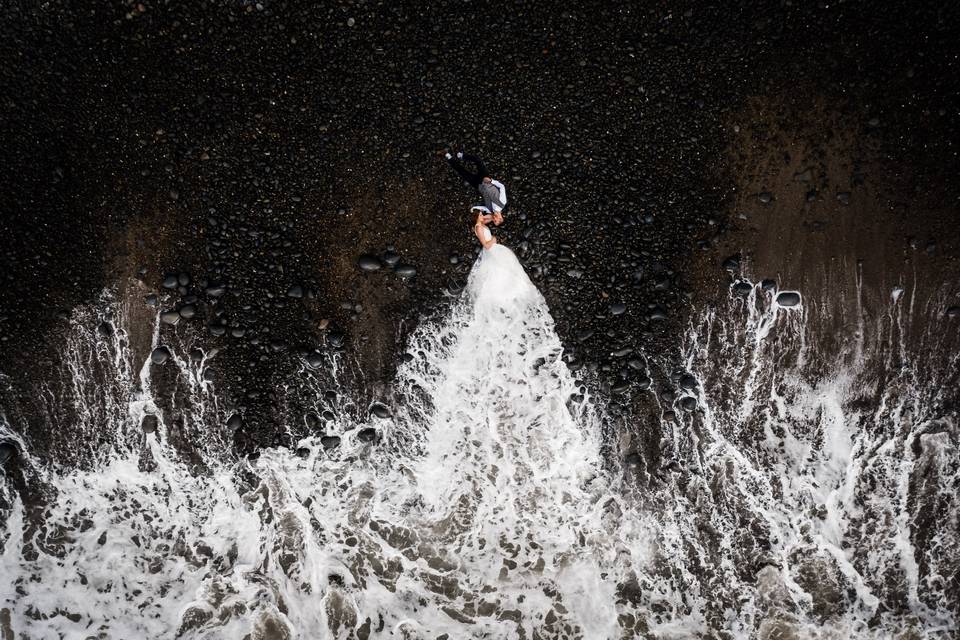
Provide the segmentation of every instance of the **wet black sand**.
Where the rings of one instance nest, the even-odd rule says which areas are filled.
[[[444,4],[427,10],[388,3],[307,6],[300,3],[18,3],[6,8],[0,36],[0,164],[7,172],[0,184],[0,368],[7,397],[18,397],[37,453],[53,447],[44,420],[31,409],[31,389],[51,376],[69,309],[95,298],[104,287],[141,280],[123,290],[139,298],[157,292],[161,310],[192,304],[197,315],[163,332],[198,331],[207,346],[224,348],[216,374],[246,419],[237,446],[243,451],[286,441],[280,427],[298,407],[279,408],[278,386],[291,379],[307,354],[342,348],[359,359],[365,394],[381,393],[410,324],[463,282],[475,250],[465,213],[474,196],[456,181],[440,155],[449,144],[482,154],[509,189],[512,211],[499,237],[517,252],[547,297],[574,367],[596,370],[602,388],[635,414],[641,452],[657,466],[656,429],[646,429],[644,380],[627,362],[644,354],[668,371],[687,315],[725,290],[724,257],[740,250],[779,270],[776,236],[800,237],[813,248],[792,254],[784,270],[801,282],[828,254],[862,259],[875,241],[845,242],[824,229],[867,182],[875,206],[859,207],[881,250],[915,251],[924,277],[946,283],[956,271],[958,134],[957,10],[942,3],[906,3],[894,8],[865,3],[777,3],[750,9],[652,3],[579,6]],[[798,220],[798,201],[782,191],[809,165],[824,207]],[[417,274],[405,279],[388,268],[365,274],[355,264],[361,253],[384,254],[390,246]],[[754,232],[739,214],[759,202],[765,233]],[[182,294],[162,287],[167,274],[191,276]],[[796,160],[837,151],[843,160]],[[893,210],[894,226],[871,216]]]

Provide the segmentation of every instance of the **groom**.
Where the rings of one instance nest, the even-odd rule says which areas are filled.
[[[468,183],[478,189],[483,201],[482,205],[474,205],[474,209],[478,208],[492,214],[493,223],[498,226],[503,222],[503,212],[507,204],[506,189],[502,183],[490,177],[483,162],[479,157],[458,152],[455,159],[449,152],[444,155],[452,168]],[[475,167],[475,172],[468,171],[461,160],[472,163]]]

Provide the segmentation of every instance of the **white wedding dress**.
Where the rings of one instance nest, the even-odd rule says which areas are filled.
[[[532,282],[513,252],[505,246],[498,243],[480,252],[477,263],[469,275],[466,291],[477,315],[496,313],[501,317],[522,319],[532,306],[538,306],[544,304],[542,295]]]

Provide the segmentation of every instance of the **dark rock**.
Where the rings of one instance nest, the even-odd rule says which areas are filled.
[[[630,385],[629,381],[621,380],[611,386],[611,393],[618,395],[625,393],[629,389]]]
[[[328,435],[321,437],[320,441],[325,450],[330,450],[336,448],[340,445],[341,439],[339,436],[334,436]]]
[[[635,358],[628,361],[628,366],[632,369],[639,371],[643,370],[646,368],[642,359]]]
[[[587,340],[594,335],[593,329],[588,328],[578,331],[575,335],[575,339],[579,342],[583,342]]]
[[[205,290],[205,294],[211,297],[220,297],[225,293],[226,289],[225,285],[219,284],[208,286]]]
[[[732,273],[739,272],[741,265],[741,259],[739,254],[738,254],[727,257],[722,264],[722,268]]]
[[[624,457],[624,462],[626,466],[635,468],[643,465],[643,461],[642,456],[639,452],[631,452]]]
[[[221,336],[225,335],[226,331],[226,327],[222,325],[209,325],[208,329],[211,334],[215,336]]]
[[[610,305],[610,313],[615,316],[623,314],[626,310],[626,305],[623,303],[614,303]]]
[[[145,302],[148,306],[152,307],[156,307],[158,304],[158,296],[154,294],[150,294],[145,297]]]
[[[322,423],[319,416],[316,413],[310,412],[304,415],[304,419],[307,427],[314,430],[322,427]]]
[[[229,430],[235,432],[243,427],[243,419],[241,415],[235,412],[228,420],[226,425]]]
[[[769,204],[773,199],[773,195],[769,192],[760,192],[757,197],[760,202],[764,204]]]
[[[196,309],[193,305],[187,304],[189,305],[185,305],[179,309],[179,315],[184,319],[189,320],[196,316]]]
[[[396,266],[400,259],[400,257],[397,253],[388,250],[382,255],[383,262],[390,266]]]
[[[161,322],[172,325],[176,325],[181,320],[181,316],[178,310],[173,309],[162,312],[160,316]]]
[[[740,280],[732,285],[733,294],[744,297],[748,296],[754,288],[753,284],[749,282]]]
[[[304,291],[302,286],[298,285],[294,285],[289,288],[287,292],[287,296],[291,298],[297,299],[301,299],[304,295]]]
[[[382,419],[386,419],[391,417],[392,415],[389,409],[385,405],[377,403],[371,407],[371,413],[375,416]]]
[[[307,365],[314,369],[317,369],[323,366],[324,360],[321,354],[314,352],[307,355],[306,359]]]
[[[955,305],[950,307],[946,309],[946,314],[949,318],[953,318],[960,317],[960,305]]]
[[[194,363],[198,363],[202,361],[204,356],[204,352],[198,348],[194,348],[190,350],[189,355],[190,360]]]
[[[144,433],[147,434],[156,432],[158,425],[159,421],[157,416],[152,414],[145,414],[141,422],[141,428]]]
[[[682,473],[682,468],[676,460],[668,459],[663,461],[662,465],[661,465],[664,470],[669,471],[675,473]]]
[[[161,365],[166,362],[170,355],[169,350],[165,347],[161,346],[156,348],[152,351],[150,356],[151,360],[154,364]]]
[[[785,291],[778,294],[776,298],[777,304],[783,307],[793,307],[801,303],[801,297],[798,292],[790,291]]]
[[[295,452],[297,456],[304,459],[308,458],[311,452],[310,448],[304,447],[298,447]]]
[[[686,396],[680,399],[680,404],[681,408],[685,411],[690,412],[694,411],[697,407],[697,401],[694,397],[690,396]]]
[[[684,374],[679,378],[678,383],[681,388],[687,390],[695,390],[698,386],[698,381],[694,375],[688,374]]]
[[[108,322],[101,322],[97,328],[98,332],[101,336],[108,337],[114,334],[114,329],[112,325]]]
[[[184,287],[189,285],[191,281],[190,275],[184,272],[178,274],[177,279],[179,285]]]
[[[776,281],[772,279],[763,279],[761,282],[761,287],[763,291],[773,291],[776,287]]]
[[[0,465],[5,465],[16,457],[18,450],[15,444],[9,441],[0,441]]]
[[[374,442],[377,438],[377,430],[371,427],[368,427],[361,430],[357,433],[357,437],[359,441],[366,443]]]
[[[840,192],[836,194],[836,198],[839,203],[843,205],[849,205],[850,199],[850,192],[844,191],[845,192]]]
[[[168,289],[174,289],[178,287],[178,280],[176,275],[172,274],[166,275],[162,286]]]
[[[359,257],[357,263],[358,267],[363,271],[367,272],[371,272],[379,270],[382,268],[382,263],[377,257],[369,254],[364,254]]]
[[[395,273],[399,276],[403,278],[411,278],[416,275],[417,271],[416,268],[411,265],[404,264],[398,265],[395,269]]]
[[[636,385],[639,390],[646,390],[650,388],[652,383],[651,379],[645,376],[640,378],[636,381]]]
[[[649,312],[648,317],[650,320],[658,322],[666,320],[669,317],[666,311],[661,305],[657,305]]]

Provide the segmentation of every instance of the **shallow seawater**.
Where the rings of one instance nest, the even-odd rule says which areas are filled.
[[[917,321],[908,296],[899,297],[873,326],[855,326],[843,349],[825,351],[813,330],[822,311],[808,301],[787,310],[760,289],[696,318],[683,345],[684,369],[657,381],[676,393],[660,396],[662,469],[619,463],[632,450],[587,384],[568,371],[547,305],[512,257],[501,252],[475,266],[465,292],[440,319],[425,321],[411,336],[385,411],[352,410],[349,389],[337,387],[337,359],[322,374],[305,365],[300,382],[315,396],[317,413],[329,417],[323,433],[242,461],[229,456],[228,405],[205,375],[216,354],[193,360],[175,346],[166,364],[177,376],[174,417],[155,394],[157,365],[133,360],[124,305],[106,292],[100,305],[76,310],[63,364],[71,393],[50,385],[51,403],[68,402],[77,422],[72,436],[93,462],[67,469],[29,458],[29,442],[20,442],[36,493],[23,497],[6,481],[0,564],[0,632],[27,638],[748,638],[945,637],[956,624],[957,522],[957,429],[937,387],[956,373],[956,360],[932,361],[938,343],[909,345],[905,325]],[[115,319],[118,331],[106,336],[94,329],[104,313]],[[175,443],[186,436],[197,444],[188,457]],[[4,417],[6,436],[16,438],[17,425]]]

